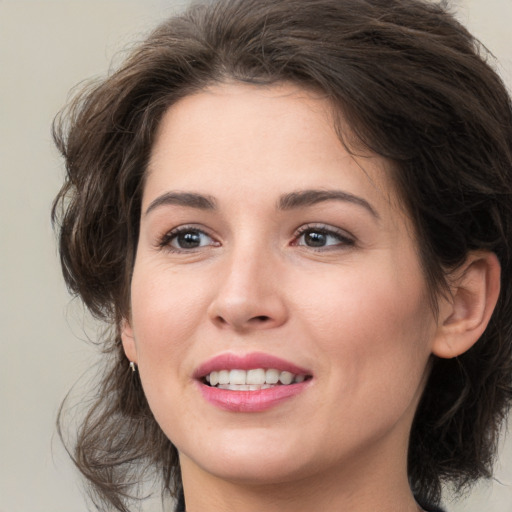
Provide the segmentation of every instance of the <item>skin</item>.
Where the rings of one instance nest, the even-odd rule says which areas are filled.
[[[156,420],[179,452],[188,511],[356,511],[406,512],[419,510],[408,487],[406,464],[409,430],[427,376],[431,354],[445,349],[447,358],[465,349],[446,326],[459,322],[469,308],[455,309],[456,300],[441,302],[439,318],[431,313],[411,223],[401,208],[389,175],[389,164],[379,156],[352,157],[336,137],[327,100],[290,85],[263,87],[225,83],[188,97],[173,105],[163,117],[153,149],[144,190],[139,240],[131,288],[131,317],[124,322],[122,337],[127,358],[137,363],[144,390]],[[222,410],[206,401],[199,392],[193,371],[210,358],[227,352],[242,355],[256,351],[274,355],[307,369],[313,377],[303,392],[263,412],[245,413]],[[284,208],[278,206],[284,195],[307,190],[340,191],[351,196]],[[195,203],[164,201],[165,194],[185,193],[199,194],[215,202],[215,208],[203,208]],[[200,230],[198,247],[185,249],[173,230]],[[311,247],[311,237],[320,232],[326,245]]]

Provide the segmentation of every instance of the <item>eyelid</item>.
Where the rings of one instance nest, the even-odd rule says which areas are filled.
[[[294,237],[291,244],[295,246],[299,245],[297,242],[300,237],[306,232],[315,230],[328,235],[334,236],[340,240],[340,244],[314,248],[316,247],[309,247],[310,249],[317,250],[329,250],[329,248],[352,246],[356,244],[356,238],[351,234],[345,230],[331,225],[319,223],[309,223],[299,227],[295,232]]]
[[[345,230],[328,224],[318,223],[308,223],[299,227],[295,231],[290,245],[305,247],[309,249],[321,251],[343,248],[355,245],[356,241],[355,237]],[[217,247],[221,245],[219,241],[204,226],[196,224],[183,224],[175,227],[167,231],[156,240],[155,246],[159,249],[168,251],[174,253],[189,253],[211,247]],[[209,238],[213,242],[211,243],[192,248],[182,248],[174,247],[170,244],[176,237],[183,233],[196,232]],[[298,243],[299,238],[309,231],[316,231],[337,238],[340,243],[316,247]]]
[[[220,244],[213,235],[208,232],[204,227],[196,224],[183,224],[185,225],[180,225],[166,232],[158,238],[156,246],[160,249],[175,253],[190,253],[208,247],[219,246]],[[211,239],[213,243],[206,245],[188,249],[182,248],[176,248],[171,245],[172,240],[181,234],[188,232],[195,232],[206,236]]]

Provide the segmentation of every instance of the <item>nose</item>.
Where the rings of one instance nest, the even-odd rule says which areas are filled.
[[[208,313],[210,320],[221,328],[234,330],[239,332],[268,329],[279,327],[287,321],[288,313],[283,289],[279,284],[282,271],[277,263],[268,257],[264,257],[261,253],[257,256],[244,254],[233,254],[217,277],[219,284],[214,297],[209,306]]]

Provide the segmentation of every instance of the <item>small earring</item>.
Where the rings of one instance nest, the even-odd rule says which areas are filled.
[[[131,369],[135,374],[136,370],[136,363],[132,361],[131,360],[129,367],[130,366]]]

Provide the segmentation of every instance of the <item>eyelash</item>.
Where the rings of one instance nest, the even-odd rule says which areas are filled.
[[[297,246],[303,246],[318,251],[332,250],[336,248],[345,247],[353,247],[355,244],[355,240],[345,232],[329,226],[323,225],[308,224],[299,228],[297,231],[292,245]],[[315,233],[323,235],[327,237],[332,237],[338,240],[339,243],[329,245],[325,245],[316,247],[298,243],[298,240],[307,233]]]
[[[219,244],[207,233],[205,231],[194,226],[184,225],[176,228],[165,234],[158,242],[158,247],[172,253],[189,253],[206,246],[218,246]],[[171,244],[178,236],[192,233],[208,237],[214,242],[205,246],[199,245],[198,247],[190,248],[175,248]]]
[[[308,224],[301,227],[297,230],[291,243],[292,246],[299,246],[306,247],[315,251],[324,251],[342,247],[347,248],[355,245],[355,240],[345,232],[332,227],[323,225]],[[205,231],[194,226],[184,225],[176,228],[165,234],[158,242],[158,247],[172,253],[190,253],[203,247],[220,246],[219,242],[217,242]],[[189,248],[178,248],[172,246],[172,242],[177,239],[180,235],[190,234],[192,233],[210,238],[214,243],[207,244]],[[327,237],[333,237],[340,243],[316,246],[308,245],[299,243],[300,238],[309,233],[315,233]]]

